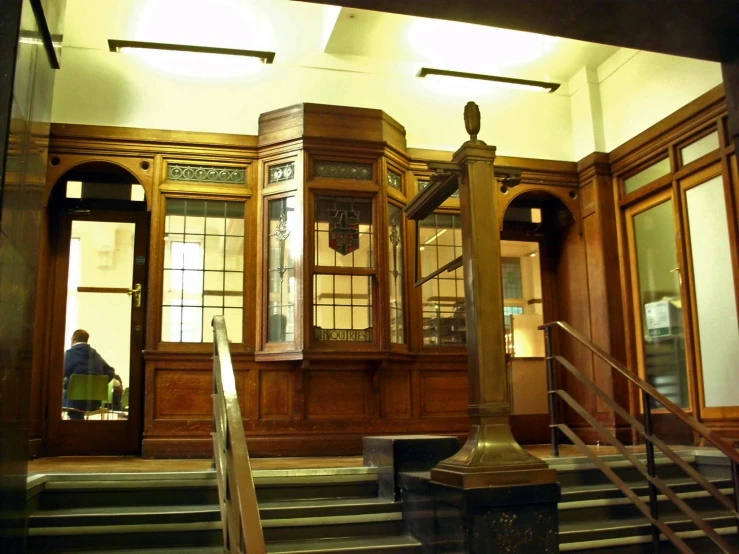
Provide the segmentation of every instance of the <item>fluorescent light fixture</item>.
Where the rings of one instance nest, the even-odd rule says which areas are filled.
[[[274,52],[212,47],[177,44],[108,39],[110,52],[121,52],[125,49],[133,49],[156,50],[210,54],[256,58],[260,59],[264,64],[272,64],[275,56]]]
[[[423,245],[427,245],[434,241],[439,237],[446,232],[446,229],[442,229],[439,231],[434,235],[423,243]]]
[[[469,79],[489,82],[513,88],[553,93],[560,87],[560,83],[554,83],[505,77],[487,75],[470,73],[430,68],[422,67],[417,76],[422,78],[429,77],[440,77],[462,79]]]

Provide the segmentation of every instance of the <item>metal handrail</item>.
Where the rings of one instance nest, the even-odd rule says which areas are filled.
[[[698,483],[734,515],[739,529],[739,453],[695,419],[689,415],[646,382],[630,372],[621,364],[565,322],[557,321],[538,327],[545,331],[551,424],[553,457],[559,455],[558,430],[574,442],[635,505],[651,521],[654,550],[659,553],[661,531],[681,553],[689,554],[693,552],[674,531],[659,519],[657,489],[661,492],[688,516],[690,520],[726,553],[734,554],[739,552],[731,546],[657,476],[654,454],[655,446]],[[728,457],[731,465],[734,490],[734,503],[698,472],[688,464],[652,432],[652,425],[650,397],[660,402],[663,406]],[[641,390],[644,404],[644,425],[617,403],[593,382],[564,358],[553,354],[552,328],[561,328],[608,364]],[[637,497],[625,483],[615,475],[567,425],[559,421],[558,404],[554,396],[559,397],[587,422],[646,478],[649,484],[649,507]],[[610,408],[637,431],[646,440],[647,467],[625,448],[623,444],[573,398],[563,390],[558,389],[555,369],[555,362],[564,368],[590,391],[601,398]]]
[[[556,321],[539,326],[539,330],[546,330],[556,326],[562,329],[585,346],[623,376],[642,390],[646,392],[687,425],[733,461],[739,465],[739,453],[725,441],[683,410],[645,381],[630,371],[624,366],[596,345],[591,342],[570,325],[562,321]]]
[[[212,321],[214,340],[213,372],[214,378],[213,404],[214,426],[213,434],[214,459],[218,480],[218,487],[223,529],[224,553],[236,552],[243,554],[266,554],[266,549],[244,430],[241,412],[239,405],[224,316],[215,316]]]

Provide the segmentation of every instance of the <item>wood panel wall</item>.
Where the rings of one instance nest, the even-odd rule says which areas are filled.
[[[362,436],[381,434],[448,434],[463,438],[468,430],[467,408],[468,400],[466,356],[463,350],[426,349],[421,346],[420,293],[416,290],[408,293],[408,351],[375,360],[333,352],[309,361],[255,361],[256,322],[247,317],[243,345],[234,345],[232,356],[250,451],[257,456],[335,455],[360,453]],[[618,359],[628,361],[624,330],[623,267],[619,262],[617,206],[612,187],[611,161],[606,154],[596,153],[578,163],[498,157],[496,165],[523,169],[521,188],[500,203],[506,207],[515,195],[531,191],[548,192],[572,212],[574,223],[559,234],[541,241],[545,320],[564,319]],[[129,167],[144,182],[151,214],[151,259],[161,254],[163,170],[166,160],[234,164],[248,169],[248,191],[243,193],[254,240],[257,217],[256,183],[260,175],[260,148],[256,137],[66,125],[52,125],[50,158],[59,160],[49,169],[46,198],[65,169],[86,160],[108,161]],[[160,311],[157,305],[148,305],[142,455],[153,457],[205,457],[210,455],[212,367],[210,345],[157,343]],[[56,330],[49,328],[49,291],[54,282],[50,224],[42,243],[41,285],[36,322],[45,330],[37,340],[33,364],[32,427],[36,454],[43,454],[46,430],[49,363],[45,353]],[[547,443],[549,434],[543,363],[532,359],[514,369],[514,435],[523,443]],[[578,345],[563,340],[559,342],[565,357],[628,406],[628,392],[603,364]],[[619,421],[574,380],[567,380],[567,390],[606,425],[620,432]],[[427,161],[449,161],[452,152],[407,149],[411,171],[420,178],[428,174]],[[257,301],[256,275],[251,272],[245,291],[245,312],[253,315]],[[147,297],[156,298],[162,279],[152,263]],[[256,249],[247,248],[247,269],[256,267]],[[194,187],[189,190],[197,194],[213,194],[211,189]],[[568,413],[569,423],[578,428],[578,421]],[[593,439],[583,427],[580,431],[586,439]]]

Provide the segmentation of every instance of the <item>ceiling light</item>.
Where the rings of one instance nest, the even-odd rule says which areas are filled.
[[[264,64],[272,64],[275,56],[274,52],[247,50],[213,47],[176,44],[108,39],[110,52],[122,52],[130,49],[157,50],[206,54],[247,57],[260,59]]]
[[[423,67],[418,73],[418,77],[425,78],[425,77],[442,78],[468,79],[488,82],[507,87],[512,88],[543,92],[554,92],[560,87],[560,83],[554,83],[487,75],[437,69]]]
[[[439,237],[446,232],[446,229],[442,229],[439,231],[434,235],[423,243],[423,245],[427,245],[434,241]]]

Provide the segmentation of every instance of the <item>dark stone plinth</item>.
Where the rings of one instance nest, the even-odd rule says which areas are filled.
[[[558,552],[558,521],[557,506],[560,496],[559,483],[481,488],[463,490],[432,482],[428,472],[406,472],[398,475],[398,485],[402,493],[404,518],[408,532],[423,544],[423,553],[524,554],[550,554]]]
[[[379,486],[379,496],[384,499],[399,500],[400,494],[397,485],[397,476],[399,472],[427,471],[433,467],[439,462],[454,455],[460,448],[459,440],[455,437],[447,436],[419,435],[392,436],[363,437],[363,453],[364,465],[378,468]]]

